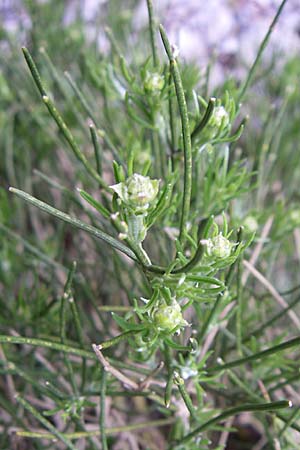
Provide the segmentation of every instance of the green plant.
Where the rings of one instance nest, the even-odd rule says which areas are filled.
[[[58,307],[55,300],[47,304],[38,289],[35,307],[28,310],[24,299],[19,300],[19,318],[32,330],[31,337],[0,335],[0,343],[26,344],[61,352],[62,377],[56,385],[57,373],[34,355],[30,367],[23,368],[15,358],[3,363],[3,372],[7,377],[17,375],[26,384],[32,384],[38,394],[49,399],[46,411],[41,412],[21,394],[14,400],[33,416],[50,433],[19,430],[18,436],[37,438],[37,449],[54,436],[68,448],[76,448],[73,439],[88,438],[87,449],[99,445],[91,439],[100,435],[102,448],[109,448],[113,441],[110,434],[139,429],[140,423],[108,428],[105,396],[125,398],[128,403],[117,403],[116,409],[129,411],[132,400],[138,412],[138,399],[144,399],[147,420],[142,427],[167,426],[163,443],[169,449],[222,448],[218,441],[218,431],[226,432],[227,419],[246,411],[256,411],[263,424],[270,449],[281,443],[286,450],[296,444],[285,432],[289,426],[299,431],[296,414],[278,410],[291,406],[289,399],[280,400],[282,384],[298,376],[296,357],[289,359],[281,352],[299,346],[299,337],[292,337],[284,330],[265,343],[264,332],[282,316],[291,317],[291,308],[299,299],[289,304],[279,295],[283,311],[273,316],[271,300],[248,311],[248,300],[253,302],[251,288],[246,287],[245,277],[256,263],[242,260],[255,239],[254,232],[269,214],[262,214],[259,208],[266,194],[262,193],[266,159],[263,151],[251,168],[246,160],[241,158],[236,143],[241,137],[246,121],[240,117],[241,101],[245,96],[265,44],[265,40],[244,84],[209,99],[198,94],[185,67],[180,64],[176,50],[172,47],[162,26],[160,32],[168,63],[159,57],[151,1],[147,1],[152,55],[142,62],[138,71],[127,62],[114,41],[112,58],[106,56],[99,62],[92,53],[83,53],[81,63],[86,82],[66,75],[77,108],[66,108],[65,119],[51,96],[29,51],[24,47],[24,55],[43,102],[71,151],[70,162],[76,173],[71,189],[53,179],[51,165],[48,176],[37,172],[47,187],[63,194],[72,213],[68,214],[16,188],[9,189],[32,205],[108,244],[95,242],[96,256],[88,268],[83,254],[78,262],[80,271],[63,258],[59,263],[23,240],[23,245],[47,265],[60,272],[52,277],[62,291],[61,280],[66,278]],[[95,398],[100,401],[99,428],[87,432],[87,410],[95,409]],[[83,139],[74,125],[74,117],[78,117],[84,131],[83,113],[92,121]],[[100,298],[108,300],[99,306],[95,279],[100,268],[104,275]],[[291,223],[282,221],[272,231],[275,239],[286,232]],[[65,423],[61,430],[48,419],[60,414]],[[246,194],[248,201],[258,198],[253,212],[244,205]],[[65,86],[57,76],[56,88],[64,92]],[[1,397],[3,406],[10,414],[13,408]],[[101,112],[91,100],[100,96]],[[264,143],[271,143],[268,129],[263,136]],[[87,297],[88,306],[73,300]],[[268,37],[284,5],[284,1],[268,33]],[[19,416],[15,415],[19,426],[26,428]],[[50,378],[43,386],[44,370]],[[293,316],[293,325],[299,326],[297,315]],[[57,234],[64,237],[66,232],[62,227]],[[268,430],[271,422],[276,438]],[[255,301],[261,295],[258,289],[254,294]],[[43,320],[39,329],[36,318]],[[87,349],[93,341],[93,352]],[[265,261],[273,260],[266,253]],[[72,127],[67,125],[69,114]],[[80,186],[76,195],[74,185]],[[257,385],[262,387],[257,395]]]

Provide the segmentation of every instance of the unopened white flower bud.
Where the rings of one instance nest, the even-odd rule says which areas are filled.
[[[251,216],[248,216],[244,221],[243,225],[248,231],[253,233],[253,232],[257,231],[258,227],[259,226],[257,221],[255,217]]]
[[[140,213],[147,210],[149,206],[154,200],[158,194],[159,186],[159,180],[152,180],[148,177],[143,176],[139,174],[133,174],[124,182],[119,183],[115,185],[110,186],[118,195],[122,202],[136,212]]]
[[[232,243],[226,238],[220,234],[218,235],[205,241],[206,245],[206,252],[208,256],[219,259],[223,259],[229,257],[231,253]]]
[[[216,106],[213,111],[212,115],[209,121],[209,125],[212,127],[220,128],[222,124],[225,127],[229,125],[229,115],[225,108],[222,106]]]
[[[153,317],[155,323],[158,329],[165,331],[171,331],[175,328],[188,325],[188,324],[184,319],[181,312],[181,308],[177,301],[174,299],[171,305],[159,305],[154,312]]]
[[[144,87],[145,91],[154,94],[158,93],[163,89],[164,85],[164,76],[160,75],[161,74],[154,72],[156,73],[147,72],[146,75],[144,82]]]

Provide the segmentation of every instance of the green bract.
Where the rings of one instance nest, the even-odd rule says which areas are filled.
[[[146,211],[157,196],[159,188],[159,180],[152,180],[148,177],[143,176],[135,173],[131,176],[124,182],[123,182],[110,186],[118,195],[122,202],[127,206],[137,213]]]

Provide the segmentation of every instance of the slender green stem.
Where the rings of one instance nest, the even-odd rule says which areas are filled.
[[[168,373],[167,381],[165,389],[164,402],[165,400],[165,405],[168,409],[170,406],[172,393],[173,383],[173,373],[171,369]]]
[[[169,109],[170,130],[171,134],[171,154],[172,170],[175,171],[175,162],[176,140],[177,135],[176,130],[176,116],[175,95],[174,86],[172,82],[172,76],[173,75],[169,74],[168,83],[170,92],[169,93],[168,103]]]
[[[179,237],[181,244],[184,241],[190,208],[192,185],[192,149],[190,128],[187,105],[179,69],[176,60],[173,55],[172,50],[165,31],[161,24],[160,26],[160,31],[163,43],[170,62],[170,71],[171,71],[175,87],[176,93],[181,119],[184,150],[184,181],[183,198]]]
[[[271,347],[263,351],[254,354],[247,357],[242,358],[226,363],[222,365],[214,366],[207,369],[208,373],[222,371],[234,367],[245,364],[252,361],[259,360],[282,351],[289,348],[295,347],[300,345],[300,337],[292,339],[276,346]]]
[[[237,100],[237,104],[241,103],[247,91],[247,90],[253,79],[255,72],[257,66],[260,61],[262,54],[265,49],[267,45],[274,28],[278,20],[287,1],[288,0],[283,0],[279,7],[275,16],[262,42],[260,46],[257,54],[252,66],[249,71],[247,78],[242,86]]]
[[[106,383],[107,375],[106,371],[104,367],[102,367],[101,371],[101,375],[100,396],[100,430],[101,436],[102,450],[108,450],[106,435],[105,418],[106,418],[105,413],[105,405],[106,387]]]
[[[167,370],[168,374],[167,375],[167,381],[165,389],[165,393],[164,398],[166,407],[168,408],[170,407],[172,391],[173,383],[173,372],[171,362],[171,350],[169,346],[165,345],[164,344],[165,363]]]
[[[55,426],[44,417],[26,400],[18,395],[16,395],[16,400],[28,411],[46,428],[52,433],[52,435],[56,437],[65,444],[68,449],[72,450],[76,450],[76,447],[74,447],[71,441],[66,437],[64,433],[59,432]]]
[[[158,67],[159,61],[157,53],[157,49],[155,41],[155,26],[153,12],[153,4],[152,0],[147,0],[148,17],[149,25],[150,40],[151,44],[153,63],[154,67]]]
[[[237,264],[237,299],[236,320],[236,327],[237,347],[238,353],[241,358],[243,356],[242,335],[242,322],[243,304],[243,300],[242,295],[243,295],[241,287],[241,263],[240,258]]]
[[[141,264],[146,267],[151,267],[151,261],[148,255],[142,246],[142,244],[137,244],[131,239],[129,239],[127,240],[128,244],[133,251],[136,257]]]
[[[204,253],[205,247],[200,241],[197,248],[197,249],[194,255],[189,262],[185,265],[177,269],[173,269],[171,272],[171,274],[177,274],[186,272],[187,273],[198,264],[202,257]]]
[[[91,351],[89,351],[68,345],[62,344],[56,341],[51,341],[43,339],[31,338],[19,336],[0,335],[0,343],[7,344],[13,344],[28,345],[45,348],[49,348],[49,349],[63,352],[71,355],[71,354],[91,360],[99,361],[95,353]],[[111,358],[107,358],[109,362],[113,362],[114,366],[126,369],[136,373],[137,372],[147,376],[149,374],[149,370],[146,370],[145,368],[134,365],[129,364],[116,359]]]
[[[68,354],[72,354],[90,359],[97,360],[97,359],[93,352],[74,347],[56,342],[42,339],[24,337],[18,336],[14,336],[0,335],[0,343],[16,344],[29,345],[47,348],[54,350],[61,351]]]
[[[98,307],[98,310],[104,312],[110,312],[108,313],[115,312],[125,312],[132,311],[133,309],[133,308],[129,306],[117,305],[102,305]]]
[[[117,434],[128,431],[132,431],[146,428],[147,429],[153,427],[161,427],[173,424],[176,420],[176,418],[172,417],[170,418],[157,420],[146,422],[142,422],[129,425],[122,426],[116,427],[106,427],[106,435],[110,435]],[[80,439],[88,437],[98,436],[102,433],[98,430],[82,432],[65,433],[64,436],[70,439]],[[54,433],[29,432],[27,431],[17,431],[17,435],[25,437],[32,438],[53,439]]]
[[[110,347],[118,343],[123,340],[126,340],[128,336],[141,332],[142,326],[141,329],[137,330],[130,330],[123,333],[111,339],[105,341],[100,344],[99,346],[101,349],[105,349]]]
[[[291,402],[286,400],[259,404],[243,404],[243,405],[227,409],[222,413],[206,422],[185,436],[180,440],[180,444],[186,443],[199,434],[209,428],[213,425],[222,421],[227,418],[243,412],[263,412],[274,411],[280,409],[287,408],[292,406]]]
[[[58,218],[59,219],[87,232],[93,236],[97,238],[102,239],[114,248],[122,252],[132,259],[136,261],[136,257],[134,253],[127,247],[109,235],[95,227],[87,224],[83,222],[78,219],[74,218],[63,212],[47,204],[16,188],[10,187],[9,190],[13,193],[17,195],[29,203],[50,214]]]
[[[207,318],[202,327],[199,337],[199,342],[204,337],[210,325],[213,321],[215,317],[215,315],[218,309],[223,297],[223,293],[220,293],[217,298],[212,309],[211,310]],[[236,266],[238,263],[239,259],[237,259],[230,267],[225,279],[225,283],[224,283],[226,287],[229,287],[234,275],[234,271]],[[241,243],[243,231],[242,227],[240,227],[237,234],[237,241]]]
[[[44,87],[38,70],[27,48],[22,46],[22,50],[27,64],[38,89],[42,97],[47,95],[47,93]]]
[[[198,340],[201,341],[206,334],[207,331],[210,325],[213,321],[218,310],[220,304],[223,298],[223,293],[220,293],[217,297],[217,298],[208,316],[201,329]],[[233,276],[234,270],[234,266],[233,264],[230,268],[225,280],[225,285],[226,287],[229,283]]]
[[[92,124],[91,123],[89,127],[90,129],[91,139],[93,144],[95,159],[96,163],[97,171],[100,176],[102,176],[102,156],[99,141],[96,131],[95,126]]]
[[[190,397],[185,386],[184,381],[179,375],[177,372],[174,372],[174,381],[177,386],[179,391],[186,406],[192,418],[197,421],[199,420],[197,413]]]
[[[290,417],[286,422],[282,429],[279,431],[278,436],[279,438],[282,437],[286,430],[292,425],[293,421],[296,421],[298,418],[300,414],[300,412],[299,408],[296,408],[293,413],[292,413]]]
[[[84,154],[82,153],[71,132],[65,123],[58,111],[55,107],[53,103],[47,95],[47,93],[42,83],[41,77],[35,64],[28,50],[24,46],[23,51],[26,61],[31,72],[33,78],[38,88],[44,102],[49,112],[57,124],[61,132],[69,144],[74,154],[79,161],[83,164],[87,171],[99,184],[105,190],[110,191],[107,185],[102,178],[97,172],[90,164]]]

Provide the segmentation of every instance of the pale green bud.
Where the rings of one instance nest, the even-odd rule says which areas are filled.
[[[147,72],[146,75],[144,82],[144,88],[146,92],[153,93],[158,93],[163,89],[164,85],[164,76],[160,75],[159,73],[155,73]]]
[[[164,331],[170,332],[174,329],[182,326],[186,326],[187,322],[183,318],[180,305],[174,299],[171,305],[162,305],[158,306],[154,312],[153,317],[155,323],[158,329]]]
[[[257,231],[258,227],[259,226],[257,221],[255,217],[251,216],[247,216],[243,224],[247,231],[254,233],[253,232]]]
[[[206,245],[206,252],[208,256],[219,259],[223,259],[229,257],[231,253],[232,243],[221,234],[218,235],[205,241]]]
[[[143,212],[147,210],[149,206],[155,199],[158,193],[159,187],[159,180],[152,180],[148,177],[143,176],[139,174],[133,174],[124,182],[119,183],[115,185],[110,186],[118,195],[122,202],[136,212]]]
[[[295,209],[290,212],[290,219],[293,225],[299,225],[300,223],[300,209]]]

